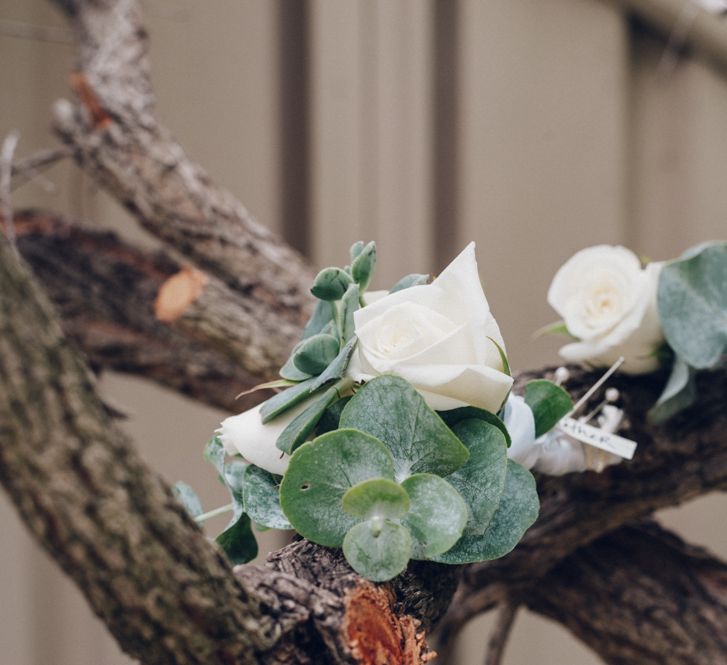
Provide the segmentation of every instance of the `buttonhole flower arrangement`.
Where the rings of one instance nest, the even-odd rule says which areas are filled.
[[[566,392],[550,381],[538,380],[527,384],[523,398],[511,396],[512,378],[502,335],[489,307],[478,276],[474,244],[470,244],[435,280],[424,274],[408,274],[387,291],[368,292],[376,261],[375,243],[358,242],[351,247],[349,266],[325,268],[318,274],[310,291],[318,299],[309,323],[276,380],[258,387],[281,390],[256,408],[226,419],[206,447],[205,455],[230,493],[231,505],[205,513],[191,487],[179,482],[176,494],[199,522],[226,509],[233,513],[229,524],[216,540],[235,564],[248,561],[258,553],[252,526],[262,529],[293,529],[305,538],[326,547],[340,547],[353,570],[373,581],[386,581],[401,573],[412,559],[458,564],[495,559],[511,552],[538,515],[539,503],[533,476],[513,455],[513,432],[524,432],[533,438],[545,436],[574,405]]]
[[[650,412],[651,421],[659,425],[698,400],[695,375],[698,370],[713,369],[723,364],[727,347],[727,242],[711,242],[695,246],[673,261],[644,263],[632,252],[624,247],[601,245],[580,250],[558,270],[548,290],[548,301],[563,320],[543,330],[564,333],[573,340],[561,348],[560,353],[565,360],[595,367],[608,366],[621,356],[625,361],[621,369],[626,373],[641,374],[655,371],[664,365],[671,365],[671,373],[661,396]]]

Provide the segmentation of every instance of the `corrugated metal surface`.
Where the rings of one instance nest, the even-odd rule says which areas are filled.
[[[723,76],[696,60],[681,60],[672,68],[663,67],[665,41],[598,0],[275,0],[218,0],[213,3],[157,0],[146,2],[160,115],[190,153],[236,194],[258,218],[322,264],[341,262],[352,240],[375,238],[380,244],[379,280],[383,285],[410,271],[438,270],[466,242],[475,238],[486,288],[517,368],[553,362],[554,341],[531,342],[530,332],[552,319],[544,298],[551,275],[568,255],[586,244],[623,242],[655,258],[666,258],[703,239],[727,236],[727,131],[727,86]],[[0,506],[1,549],[0,665],[125,663],[71,586],[31,543],[5,501]],[[0,22],[0,130],[21,129],[23,153],[51,143],[47,128],[50,103],[65,93],[71,46],[10,38]],[[178,398],[128,380],[112,379],[105,389],[132,409],[130,427],[155,465],[171,479],[183,477],[201,488],[211,481],[198,456],[201,444],[221,414],[203,408],[180,408]],[[99,224],[112,225],[146,242],[118,207],[69,165],[49,174],[58,191],[49,195],[33,184],[17,192],[16,203],[52,206]],[[518,624],[507,663],[587,663],[588,656],[542,622],[526,619]],[[42,0],[2,0],[0,20],[62,25]],[[692,535],[727,552],[718,515],[725,503],[707,502],[698,510],[700,527]],[[459,663],[481,662],[482,628],[471,631],[476,646],[461,651]]]

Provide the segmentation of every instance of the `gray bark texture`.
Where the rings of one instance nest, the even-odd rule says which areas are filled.
[[[180,507],[163,481],[146,467],[97,396],[83,354],[94,371],[113,369],[138,374],[217,407],[240,410],[263,398],[259,395],[234,401],[235,394],[273,376],[287,356],[309,312],[310,269],[300,257],[256,223],[234,196],[216,187],[156,120],[142,16],[136,0],[54,0],[78,35],[78,66],[72,77],[76,100],[57,103],[53,121],[67,153],[161,240],[165,249],[154,255],[45,211],[16,211],[13,222],[22,261],[0,237],[0,481],[36,538],[71,576],[125,651],[147,664],[206,665],[248,663],[418,664],[433,660],[426,638],[436,630],[443,663],[460,628],[472,617],[499,605],[505,608],[501,629],[493,641],[491,662],[500,662],[514,607],[523,605],[563,623],[611,664],[727,663],[727,579],[725,564],[645,521],[656,509],[727,488],[727,372],[700,374],[701,404],[658,429],[645,418],[667,377],[660,375],[616,379],[627,418],[621,433],[639,442],[638,458],[603,472],[537,478],[543,510],[517,549],[499,561],[462,567],[417,563],[390,584],[374,585],[353,574],[340,553],[300,540],[272,554],[265,565],[232,567]],[[567,389],[577,397],[593,382],[595,375],[573,367]],[[518,389],[529,377],[550,375],[546,370],[518,377]]]

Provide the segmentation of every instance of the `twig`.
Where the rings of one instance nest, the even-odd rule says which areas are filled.
[[[61,44],[72,44],[74,40],[70,30],[54,26],[49,26],[33,24],[10,20],[0,20],[0,36]]]
[[[11,191],[11,185],[12,163],[15,152],[20,136],[19,132],[13,130],[6,137],[3,142],[0,152],[0,213],[4,221],[6,238],[9,243],[17,254],[15,240],[15,231],[13,223],[13,217]]]
[[[72,147],[64,145],[58,147],[42,150],[23,159],[16,161],[12,168],[12,191],[38,177],[41,173],[63,159],[70,157],[73,153]]]
[[[498,615],[496,624],[489,641],[486,656],[484,661],[485,665],[500,665],[503,657],[506,644],[512,628],[519,604],[508,599],[501,607]]]

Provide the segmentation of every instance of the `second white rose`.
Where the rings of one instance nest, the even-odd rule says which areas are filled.
[[[365,381],[384,373],[394,373],[409,381],[435,410],[446,410],[470,404],[497,413],[508,393],[513,380],[504,370],[498,346],[504,350],[504,343],[498,326],[491,312],[480,282],[475,256],[475,245],[471,242],[452,263],[430,284],[412,287],[377,299],[355,313],[354,318],[358,342],[348,369],[348,376],[357,381]]]
[[[632,251],[620,246],[599,245],[579,251],[558,270],[548,291],[548,301],[562,318],[569,334],[578,340],[561,348],[560,353],[564,360],[598,366],[609,366],[621,356],[626,358],[621,370],[633,374],[649,372],[657,368],[659,361],[657,352],[664,340],[657,310],[656,295],[661,263],[650,263],[644,269],[639,259]]]

